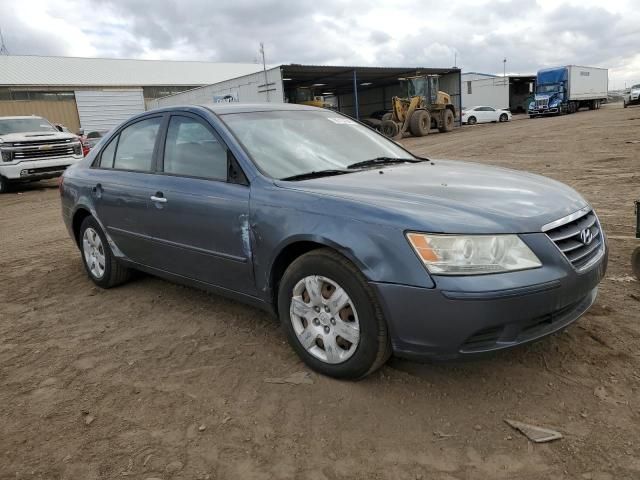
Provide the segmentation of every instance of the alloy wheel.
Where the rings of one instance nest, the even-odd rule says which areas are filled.
[[[298,282],[293,289],[290,310],[290,318],[297,337],[301,345],[312,355],[318,359],[329,364],[337,364],[346,361],[356,352],[360,339],[360,330],[358,318],[354,303],[344,289],[334,281],[326,277],[313,275],[305,277]]]
[[[97,279],[101,279],[104,275],[105,271],[105,253],[102,241],[95,229],[90,227],[85,229],[83,236],[83,251],[86,264],[92,276]]]

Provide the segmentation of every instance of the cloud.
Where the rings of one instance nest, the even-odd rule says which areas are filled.
[[[0,17],[9,49],[14,54],[77,55],[140,58],[192,59],[231,62],[252,62],[258,60],[258,44],[264,41],[268,63],[349,64],[395,66],[452,66],[455,60],[466,71],[502,72],[503,58],[507,58],[507,71],[515,73],[532,73],[545,66],[572,63],[610,67],[615,78],[640,81],[637,52],[640,41],[640,13],[630,0],[580,0],[462,0],[447,2],[432,0],[409,0],[399,3],[377,0],[343,2],[339,0],[312,1],[238,0],[231,2],[212,2],[206,0],[70,0],[52,3],[45,0],[27,0],[16,5],[0,4]]]

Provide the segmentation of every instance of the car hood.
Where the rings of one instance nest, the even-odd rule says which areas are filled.
[[[376,208],[376,221],[387,223],[401,222],[405,228],[447,233],[519,233],[540,232],[542,226],[585,207],[587,203],[575,190],[561,183],[542,176],[513,170],[460,161],[436,160],[415,164],[407,164],[380,169],[370,169],[355,173],[295,182],[275,182],[282,187],[319,195],[337,197]]]
[[[57,132],[21,132],[19,133],[15,133],[0,135],[0,138],[5,142],[9,143],[48,140],[59,140],[74,139],[78,136],[69,133]]]

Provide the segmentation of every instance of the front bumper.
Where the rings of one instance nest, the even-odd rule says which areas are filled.
[[[23,161],[16,163],[12,163],[2,164],[0,161],[0,175],[11,181],[28,181],[41,179],[52,178],[59,176],[71,165],[80,161],[83,157],[70,156],[68,157],[59,157],[45,160]]]
[[[552,107],[554,108],[538,109],[529,109],[528,112],[529,115],[541,115],[556,114],[560,113],[560,109],[557,107]]]
[[[394,353],[405,357],[450,359],[495,351],[531,342],[565,328],[585,313],[596,299],[598,284],[605,274],[607,262],[606,244],[602,256],[592,267],[583,272],[576,272],[564,258],[555,258],[552,264],[547,264],[539,269],[503,274],[472,277],[436,278],[437,288],[430,289],[394,284],[372,283],[382,304],[390,331]]]

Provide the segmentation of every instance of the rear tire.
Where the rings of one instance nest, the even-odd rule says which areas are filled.
[[[478,122],[477,121],[476,117],[472,116],[467,119],[467,124],[470,125],[474,125]]]
[[[415,110],[411,116],[409,125],[409,129],[412,135],[416,137],[419,137],[428,135],[431,128],[431,118],[429,112],[425,110]]]
[[[396,137],[399,133],[399,127],[397,123],[392,120],[383,120],[380,126],[380,131],[386,136],[390,138]]]
[[[391,354],[391,347],[387,326],[377,298],[364,276],[354,264],[333,250],[323,248],[309,252],[293,261],[283,275],[278,292],[278,311],[282,326],[292,347],[309,367],[323,374],[337,378],[359,379],[382,367]],[[348,300],[340,303],[345,307],[333,308],[334,293],[339,294],[339,288],[345,296],[337,295]],[[354,335],[353,342],[345,342],[340,335],[340,327],[346,327],[345,334]],[[307,285],[317,289],[309,293]],[[293,301],[297,307],[291,308]]]
[[[131,275],[131,270],[119,263],[113,254],[106,237],[100,226],[93,216],[88,216],[83,221],[81,225],[78,238],[78,242],[86,272],[92,281],[98,286],[105,289],[114,287],[127,281]]]
[[[446,109],[444,113],[443,124],[438,130],[442,133],[446,133],[452,131],[454,127],[454,121],[455,121],[453,112],[449,109]]]

